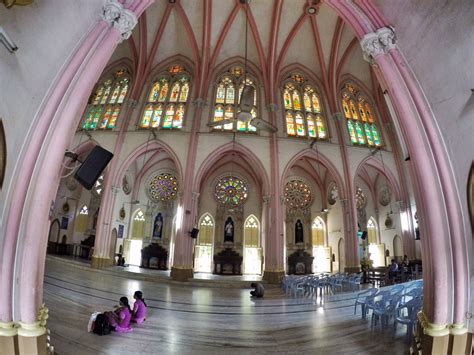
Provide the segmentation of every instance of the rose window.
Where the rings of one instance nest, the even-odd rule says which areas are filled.
[[[163,173],[154,177],[151,181],[149,185],[149,193],[151,198],[156,201],[168,201],[173,200],[176,198],[178,190],[178,185],[177,178],[171,174],[167,173]]]
[[[291,208],[305,208],[310,205],[312,200],[311,191],[308,185],[304,182],[300,180],[291,180],[286,183],[284,190],[285,203]]]
[[[216,199],[220,204],[229,206],[234,207],[241,205],[247,198],[248,194],[248,190],[247,186],[244,181],[237,177],[233,176],[228,176],[219,179],[216,184],[214,194]]]

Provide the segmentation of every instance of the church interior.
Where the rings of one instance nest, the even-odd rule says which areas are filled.
[[[0,0],[0,349],[7,354],[204,353],[471,354],[473,347],[474,279],[473,275],[474,181],[474,6],[471,1],[297,0]],[[132,325],[127,335],[116,332],[100,337],[87,329],[92,313],[112,310],[123,295],[133,303],[136,290],[142,290],[148,313],[145,323]],[[264,298],[249,297],[250,282],[265,286]]]

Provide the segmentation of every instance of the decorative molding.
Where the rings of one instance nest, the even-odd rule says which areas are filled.
[[[38,322],[28,323],[19,322],[20,327],[18,329],[18,334],[19,336],[28,337],[38,337],[44,334],[46,334],[46,328],[42,326],[41,325],[42,321],[36,321]]]
[[[439,337],[446,336],[450,334],[450,330],[447,324],[435,324],[428,322],[428,318],[427,317],[422,310],[418,314],[418,318],[423,329],[423,333],[430,336],[435,337]]]
[[[131,36],[133,28],[134,28],[138,21],[135,13],[131,11],[124,8],[122,4],[117,1],[119,0],[108,0],[106,4],[103,7],[101,16],[104,21],[108,23],[109,26],[117,29],[121,34],[122,41],[123,40],[127,39]]]
[[[389,50],[396,48],[396,35],[393,28],[389,27],[384,27],[379,29],[375,32],[367,33],[362,39],[360,43],[363,53],[365,60],[372,64],[374,63],[374,59],[379,55],[388,53]]]
[[[468,331],[464,324],[452,324],[450,327],[449,331],[451,335],[462,335],[467,333]]]
[[[17,335],[18,329],[19,328],[15,327],[15,323],[13,322],[4,322],[0,321],[0,336],[9,337]]]

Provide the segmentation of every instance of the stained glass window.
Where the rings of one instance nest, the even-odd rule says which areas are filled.
[[[377,244],[376,225],[374,220],[372,216],[368,221],[367,225],[368,239],[369,244]]]
[[[321,102],[319,94],[313,86],[308,84],[306,78],[302,75],[297,73],[293,73],[284,85],[283,94],[287,132],[288,136],[306,137],[318,139],[322,139],[327,138],[327,132],[324,118],[322,112]]]
[[[146,128],[179,129],[183,127],[186,110],[186,105],[189,99],[190,85],[190,76],[186,71],[182,65],[177,64],[168,68],[168,70],[161,73],[152,84],[145,107],[140,124],[140,128]]]
[[[219,178],[216,183],[214,189],[214,196],[217,201],[222,205],[229,207],[235,207],[239,206],[245,202],[248,196],[248,189],[247,185],[243,180],[238,177],[234,176],[224,176],[226,177]]]
[[[284,188],[284,196],[286,205],[294,209],[299,209],[306,208],[310,206],[312,201],[312,195],[311,190],[305,182],[300,179],[294,178],[287,181]]]
[[[145,217],[143,211],[141,210],[139,210],[136,214],[134,218],[134,221],[145,221]]]
[[[200,229],[198,237],[198,244],[201,245],[212,245],[213,239],[214,227],[214,223],[212,218],[210,214],[206,213],[205,215],[201,217],[199,230]]]
[[[313,246],[324,246],[324,223],[321,219],[320,217],[316,217],[312,225],[312,242]]]
[[[89,103],[86,108],[84,120],[81,127],[86,130],[94,130],[98,129],[103,130],[110,130],[114,128],[123,103],[128,92],[130,81],[129,75],[126,69],[119,69],[110,77],[108,77],[99,84],[92,93],[89,99]]]
[[[246,220],[244,224],[244,233],[245,247],[249,248],[250,247],[258,248],[259,246],[259,222],[257,218],[253,215],[250,215]]]
[[[365,96],[361,94],[359,90],[352,84],[346,83],[342,92],[342,105],[347,124],[347,127],[352,144],[365,145],[369,147],[377,147],[381,146],[380,136],[375,123],[375,118],[373,108]]]
[[[173,200],[177,197],[178,189],[178,183],[177,179],[173,174],[169,173],[160,173],[152,178],[149,184],[148,188],[148,192],[151,199],[157,202],[164,201],[169,201]]]
[[[224,119],[233,119],[239,111],[240,98],[244,85],[244,69],[239,66],[234,66],[220,77],[216,87],[215,98],[214,111],[211,117],[212,123]],[[227,131],[234,131],[247,133],[250,132],[257,132],[256,127],[252,126],[249,122],[244,122],[236,120],[237,121],[213,127],[214,130]],[[254,118],[258,117],[258,90],[254,79],[247,74],[246,84],[254,87],[254,106],[251,113]],[[224,110],[222,104],[226,105]]]
[[[87,205],[86,205],[82,206],[82,207],[79,213],[81,215],[87,215],[89,214]]]

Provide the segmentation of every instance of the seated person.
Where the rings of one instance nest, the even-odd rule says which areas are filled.
[[[132,321],[139,324],[143,323],[146,319],[146,308],[147,306],[144,299],[143,300],[143,295],[141,291],[136,291],[133,296],[135,300],[134,307],[133,305]]]
[[[407,272],[409,268],[409,263],[410,265],[408,258],[407,254],[406,256],[405,254],[401,265],[404,272]]]
[[[253,297],[262,298],[264,295],[264,288],[262,284],[260,283],[251,283],[251,285],[250,286],[254,288],[254,290],[250,292],[251,296]]]
[[[131,332],[132,328],[130,327],[130,323],[132,315],[131,310],[129,306],[129,302],[127,297],[120,297],[120,306],[115,309],[115,311],[110,311],[103,313],[108,317],[111,328],[117,332],[122,333]]]
[[[393,279],[397,276],[398,270],[398,265],[393,258],[391,261],[391,265],[389,267],[389,279]]]

